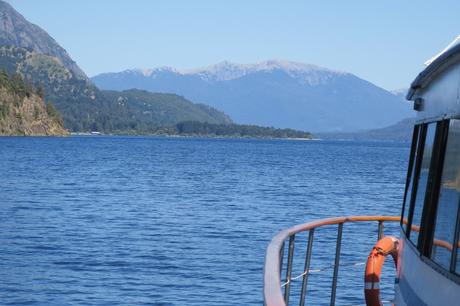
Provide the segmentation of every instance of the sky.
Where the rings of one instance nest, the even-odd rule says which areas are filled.
[[[423,63],[450,43],[460,32],[460,1],[431,1],[388,0],[382,1],[362,0],[298,0],[283,1],[237,0],[228,1],[220,0],[128,0],[8,0],[22,15],[48,32],[70,55],[89,76],[105,72],[115,72],[133,68],[150,68],[165,66],[186,69],[211,65],[226,60],[237,63],[253,63],[271,59],[291,60],[349,72],[389,90],[408,87],[417,74],[424,68]]]

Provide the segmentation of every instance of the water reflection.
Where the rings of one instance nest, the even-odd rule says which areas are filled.
[[[435,233],[434,237],[435,241],[432,251],[432,259],[448,270],[449,269],[451,260],[452,246],[454,242],[454,238],[457,219],[457,214],[460,197],[460,120],[451,120],[450,124],[442,177],[440,191],[435,227]]]

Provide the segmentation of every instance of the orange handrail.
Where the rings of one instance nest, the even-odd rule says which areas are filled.
[[[352,222],[385,222],[383,221],[395,222],[400,221],[401,217],[399,216],[350,216],[348,217],[340,217],[324,219],[294,226],[284,230],[277,234],[271,241],[267,249],[265,261],[264,274],[264,304],[267,306],[285,306],[286,304],[281,289],[280,262],[280,252],[286,240],[291,236],[301,232],[328,225],[334,225]]]

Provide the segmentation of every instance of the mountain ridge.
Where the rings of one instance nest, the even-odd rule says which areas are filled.
[[[110,72],[98,74],[92,77],[113,75],[120,74],[135,74],[154,78],[157,73],[176,73],[184,76],[191,75],[196,75],[207,81],[226,81],[236,79],[255,72],[267,72],[275,70],[283,70],[289,72],[291,76],[298,76],[298,74],[316,72],[320,72],[339,75],[342,74],[350,74],[343,71],[329,69],[312,64],[308,64],[292,61],[271,59],[253,64],[239,64],[228,61],[222,61],[216,64],[203,67],[187,69],[179,69],[169,66],[163,66],[152,68],[143,69],[141,68],[127,69],[117,72]]]
[[[13,46],[27,49],[42,54],[53,56],[59,59],[61,63],[71,70],[78,79],[89,80],[85,73],[80,68],[71,58],[65,49],[60,46],[47,32],[40,27],[28,21],[8,3],[0,0],[0,45],[5,46]]]
[[[375,129],[350,133],[320,133],[315,135],[322,139],[327,140],[334,140],[357,141],[374,141],[397,142],[401,142],[410,143],[412,140],[413,127],[415,123],[416,117],[412,117],[410,118],[406,118],[396,123],[386,127],[378,129]]]
[[[210,105],[230,115],[236,123],[261,125],[312,131],[353,131],[385,127],[412,115],[412,109],[398,96],[350,73],[302,63],[276,60],[269,60],[254,64],[235,64],[226,61],[203,68],[181,70],[169,67],[149,69],[131,69],[116,73],[99,74],[90,79],[102,89],[119,90],[137,88],[157,92],[168,92],[181,95],[189,99]]]

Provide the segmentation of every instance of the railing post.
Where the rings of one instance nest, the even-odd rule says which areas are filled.
[[[300,306],[304,306],[305,302],[305,298],[307,290],[307,285],[310,266],[312,252],[312,248],[314,235],[314,228],[309,230],[309,235],[305,261],[304,272],[302,283],[301,293],[300,302]]]
[[[383,221],[378,221],[378,240],[382,239],[383,238],[384,228]]]
[[[333,306],[335,305],[336,295],[337,281],[338,277],[339,263],[340,258],[341,244],[343,227],[343,223],[339,223],[338,228],[337,238],[336,245],[336,250],[334,266],[334,270],[332,287],[331,292],[331,298],[330,305]]]
[[[291,235],[289,238],[289,244],[288,257],[286,275],[286,282],[284,298],[286,306],[288,306],[289,302],[290,286],[292,270],[292,264],[293,260],[294,250],[295,235]]]
[[[283,261],[284,253],[285,243],[283,242],[281,247],[280,250],[280,258],[279,263],[280,269],[279,273],[280,271],[280,280],[281,278],[283,265]]]
[[[335,305],[341,252],[341,247],[343,232],[343,224],[347,222],[367,222],[372,221],[379,222],[378,235],[380,239],[384,234],[384,228],[383,223],[388,221],[395,222],[400,221],[400,216],[351,216],[343,217],[331,218],[294,226],[284,230],[277,234],[272,240],[267,249],[264,271],[264,301],[265,305],[288,305],[290,296],[290,292],[291,282],[302,277],[303,279],[300,295],[300,305],[304,306],[307,300],[308,286],[308,281],[313,253],[314,232],[316,228],[334,225],[338,225],[332,284],[330,305]],[[307,245],[307,251],[305,255],[305,267],[302,274],[294,277],[292,276],[294,252],[295,235],[309,230],[309,235]],[[289,240],[289,244],[288,255],[284,254]],[[284,271],[283,260],[286,261],[286,271]],[[282,282],[282,275],[286,275],[286,281]],[[283,259],[288,256],[287,260]]]

